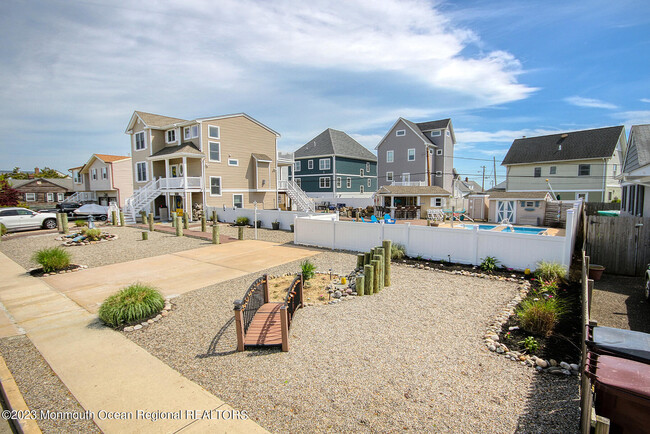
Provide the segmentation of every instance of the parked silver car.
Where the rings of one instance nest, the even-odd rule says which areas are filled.
[[[11,207],[9,208],[0,208],[0,222],[6,227],[8,232],[15,231],[44,228],[49,229],[57,228],[56,213],[48,212],[36,212],[25,208],[15,207]]]

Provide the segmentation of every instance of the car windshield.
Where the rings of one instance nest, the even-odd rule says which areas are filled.
[[[24,209],[20,209],[16,212],[20,215],[32,215],[35,213],[29,210]]]

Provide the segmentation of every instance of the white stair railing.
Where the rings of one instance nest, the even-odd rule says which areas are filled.
[[[78,191],[72,195],[64,199],[63,203],[80,203],[86,201],[93,201],[97,199],[95,192]]]
[[[287,183],[287,192],[289,196],[298,206],[302,211],[307,212],[315,212],[315,205],[312,199],[308,197],[304,191],[292,180],[288,180]]]
[[[125,220],[131,224],[135,223],[137,214],[148,206],[157,196],[161,194],[160,182],[160,178],[151,181],[144,186],[134,192],[132,196],[126,199],[124,208]]]

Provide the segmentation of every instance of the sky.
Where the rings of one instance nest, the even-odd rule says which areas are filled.
[[[499,166],[514,138],[617,125],[650,124],[650,3],[645,0],[536,0],[517,2],[504,0],[434,1],[417,0],[277,1],[228,0],[171,2],[167,1],[3,0],[0,4],[0,130],[0,169],[50,167],[63,171],[86,162],[93,153],[125,155],[130,151],[129,137],[123,133],[134,110],[187,119],[245,112],[281,134],[277,149],[292,152],[327,128],[343,130],[372,151],[399,116],[417,122],[451,117],[456,136],[454,166],[460,174],[481,183],[484,165],[486,189],[492,186],[496,167],[497,183],[505,179],[505,167]]]

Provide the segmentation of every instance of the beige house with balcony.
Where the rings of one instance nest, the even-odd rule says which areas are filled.
[[[128,200],[125,212],[129,220],[142,210],[164,217],[172,212],[183,213],[196,204],[213,207],[229,207],[252,208],[256,202],[260,209],[274,209],[279,207],[278,181],[285,172],[282,168],[291,165],[291,160],[277,157],[277,143],[278,133],[244,113],[187,120],[134,111],[125,132],[130,136],[132,157],[134,196]]]
[[[124,207],[126,199],[133,194],[131,157],[105,154],[93,154],[85,165],[69,169],[72,175],[72,183],[74,194],[66,199],[66,202],[95,202],[108,207],[110,202],[115,202],[120,208]]]
[[[623,160],[627,146],[625,131],[623,126],[611,127],[569,132],[536,137],[516,139],[513,143],[502,163],[507,169],[506,192],[532,192],[547,191],[558,200],[570,200],[583,199],[587,202],[608,202],[621,197],[621,187],[617,176],[621,175]]]

